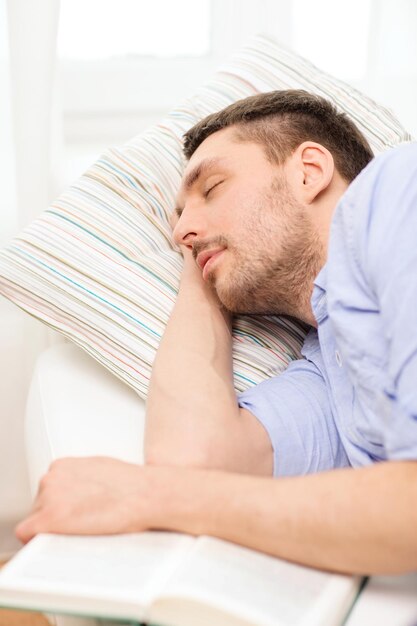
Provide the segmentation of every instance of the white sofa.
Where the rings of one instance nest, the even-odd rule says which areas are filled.
[[[25,420],[25,446],[32,496],[36,494],[40,477],[46,472],[52,460],[66,456],[109,456],[136,463],[143,463],[143,441],[145,410],[145,403],[137,394],[107,371],[90,356],[73,344],[63,343],[53,346],[41,354],[35,366],[27,402]],[[56,617],[48,615],[49,621],[57,626],[93,626],[94,621],[75,617]]]
[[[25,422],[25,440],[28,468],[32,494],[36,493],[39,478],[45,473],[51,461],[64,456],[88,456],[93,455],[110,456],[137,463],[143,463],[143,443],[145,403],[136,393],[106,370],[91,357],[75,345],[66,343],[53,346],[41,354],[35,366],[27,402]]]

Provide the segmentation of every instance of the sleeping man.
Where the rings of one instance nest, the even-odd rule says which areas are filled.
[[[389,150],[375,159],[365,139],[351,121],[322,98],[300,91],[281,91],[257,95],[238,102],[200,122],[185,135],[186,166],[173,219],[175,241],[183,250],[184,264],[179,295],[157,355],[149,394],[146,439],[146,465],[142,467],[107,458],[64,459],[54,462],[41,484],[32,512],[17,528],[17,536],[24,542],[40,532],[95,534],[167,529],[197,534],[209,534],[290,560],[335,571],[369,574],[417,570],[417,149],[414,143]],[[233,314],[280,314],[294,316],[310,326],[299,361],[293,361],[284,373],[236,396],[232,377],[231,319]]]

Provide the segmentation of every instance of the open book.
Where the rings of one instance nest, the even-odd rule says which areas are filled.
[[[23,548],[0,572],[0,606],[140,622],[169,626],[334,626],[341,624],[357,593],[360,583],[358,578],[326,573],[295,565],[215,538],[203,536],[196,538],[182,534],[152,531],[143,533],[111,536],[87,536],[39,535]]]

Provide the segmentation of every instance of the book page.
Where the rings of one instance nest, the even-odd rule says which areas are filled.
[[[379,626],[417,626],[417,572],[405,574],[390,576],[374,576],[370,579],[356,602],[347,622],[346,626],[359,626],[375,624]]]
[[[34,608],[32,603],[35,595],[45,608],[63,606],[66,597],[71,599],[70,605],[75,613],[80,613],[81,599],[88,599],[88,607],[97,606],[96,616],[105,616],[112,606],[112,615],[119,616],[114,610],[118,603],[146,606],[150,597],[155,595],[159,587],[164,586],[195,540],[190,537],[174,533],[148,532],[144,533],[106,536],[39,535],[20,551],[0,573],[0,605],[7,599],[7,591],[21,592],[19,606]],[[30,598],[25,600],[25,592]],[[20,598],[15,592],[13,597]]]
[[[319,625],[332,626],[331,617],[338,613],[340,619],[340,611],[335,613],[333,604],[348,598],[353,601],[354,592],[358,584],[353,578],[326,573],[286,562],[233,544],[209,537],[201,537],[195,543],[186,560],[166,587],[162,595],[166,600],[159,606],[169,607],[169,600],[175,598],[174,605],[180,607],[178,600],[187,598],[218,607],[232,616],[237,616],[245,623],[251,623],[264,626],[297,626],[307,622],[311,626]],[[155,611],[151,616],[160,614],[155,603]],[[336,581],[337,593],[333,596]]]

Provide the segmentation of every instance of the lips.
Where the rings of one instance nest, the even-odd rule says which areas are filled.
[[[223,252],[224,252],[225,248],[218,248],[202,252],[198,255],[196,261],[203,273],[203,278],[205,278],[207,274],[209,267],[215,259],[214,258],[218,256]]]

